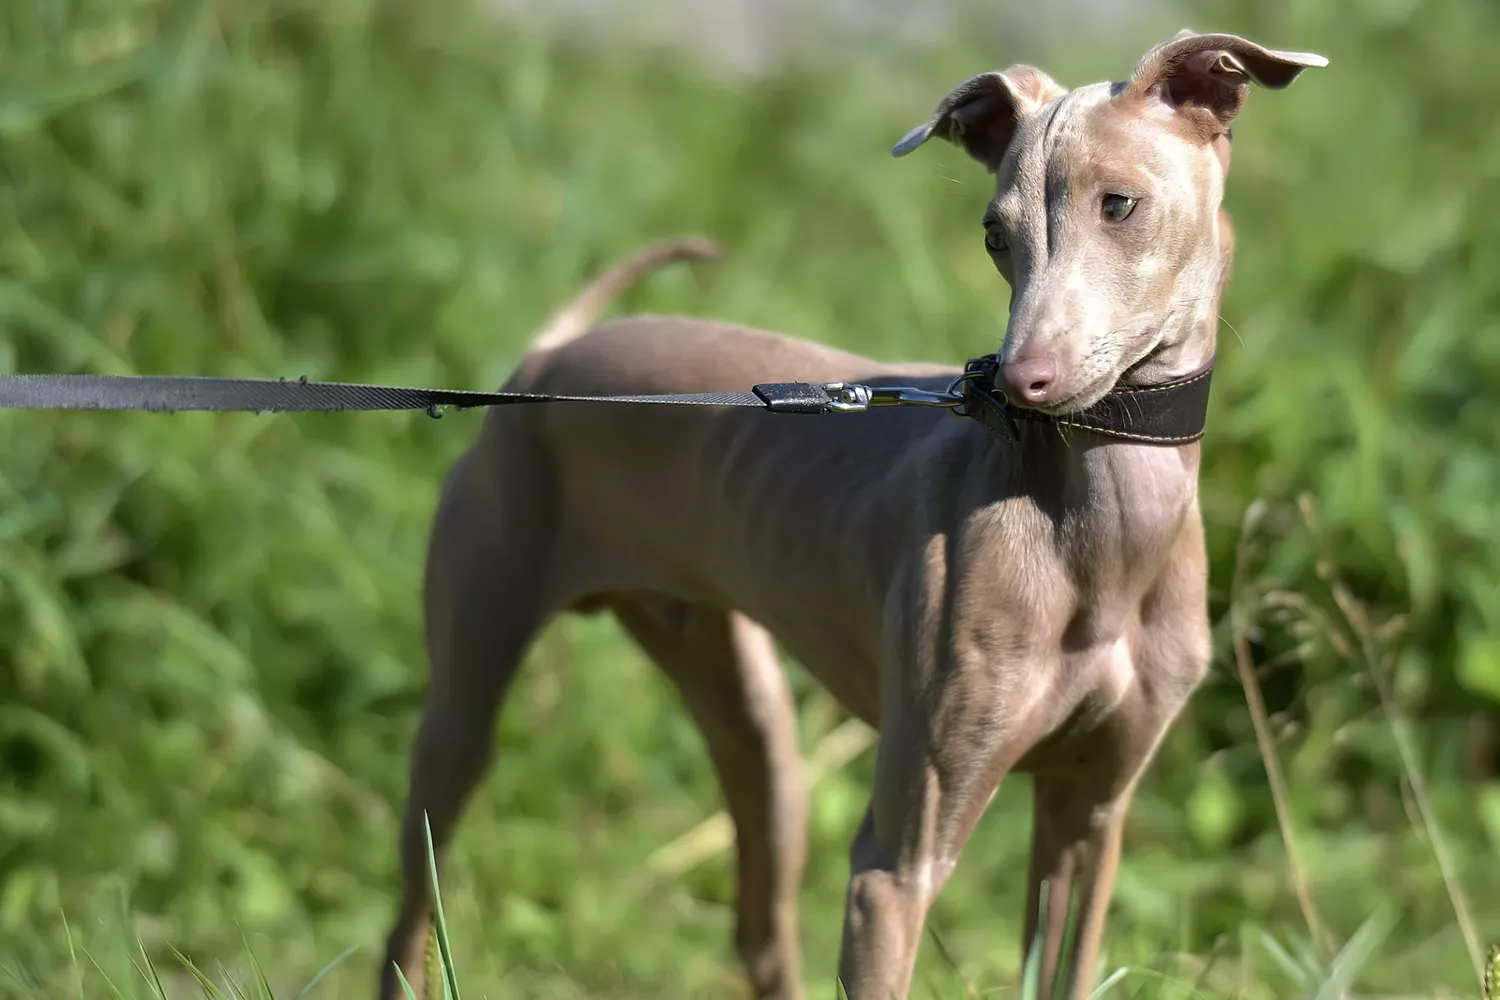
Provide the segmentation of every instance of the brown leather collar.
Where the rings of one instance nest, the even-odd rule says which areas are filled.
[[[961,413],[974,418],[1003,440],[1013,441],[1019,438],[1018,418],[1139,443],[1169,446],[1198,442],[1204,432],[1213,364],[1213,358],[1199,370],[1161,384],[1149,386],[1116,386],[1105,397],[1081,412],[1058,415],[1011,405],[994,385],[999,363],[994,355],[969,360],[962,379],[964,403]]]

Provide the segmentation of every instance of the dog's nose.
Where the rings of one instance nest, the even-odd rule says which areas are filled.
[[[1013,403],[1024,405],[1043,405],[1052,398],[1056,385],[1056,368],[1053,360],[1046,355],[1007,362],[1000,366],[999,373],[1002,388]]]

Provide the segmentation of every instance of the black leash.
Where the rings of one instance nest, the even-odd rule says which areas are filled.
[[[501,405],[558,402],[752,407],[780,413],[855,413],[878,407],[914,405],[945,408],[958,415],[973,417],[1002,439],[1016,440],[1020,418],[1137,442],[1168,445],[1188,443],[1202,437],[1212,365],[1173,381],[1150,387],[1119,386],[1094,405],[1078,413],[1055,415],[1010,406],[993,384],[999,362],[992,356],[970,360],[962,373],[942,392],[899,386],[793,382],[756,384],[751,391],[591,396],[414,388],[348,383],[179,376],[125,376],[74,374],[0,374],[0,408],[126,411],[313,412],[424,410],[436,418],[447,405],[463,409]]]
[[[436,417],[442,407],[472,408],[511,404],[551,402],[590,402],[755,407],[780,412],[828,412],[832,401],[828,393],[806,383],[768,384],[747,392],[604,396],[579,396],[397,387],[348,383],[179,376],[127,376],[68,374],[0,375],[0,408],[128,411],[323,412],[402,410],[425,410]]]

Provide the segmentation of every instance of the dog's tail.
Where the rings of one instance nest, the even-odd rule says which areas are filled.
[[[651,271],[667,263],[678,260],[713,261],[721,258],[723,252],[717,245],[702,237],[685,236],[667,240],[642,248],[616,263],[593,280],[567,304],[553,313],[533,340],[533,349],[552,349],[567,343],[588,330],[603,310],[617,297]]]

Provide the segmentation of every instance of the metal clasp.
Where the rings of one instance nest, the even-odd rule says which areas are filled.
[[[829,382],[818,385],[831,397],[829,408],[832,412],[845,413],[865,412],[871,404],[872,389],[867,385],[838,382]]]
[[[830,381],[819,386],[832,397],[829,407],[833,412],[848,413],[866,412],[869,408],[910,405],[950,408],[961,406],[964,397],[953,392],[952,386],[943,392],[935,392],[914,387],[896,386],[873,386]],[[961,378],[952,384],[957,385]]]
[[[938,392],[907,386],[872,386],[861,384],[838,382],[823,383],[818,386],[830,396],[829,410],[841,413],[861,413],[873,408],[910,405],[946,408],[955,415],[965,415],[963,385],[966,381],[984,376],[984,372],[973,368],[971,362],[971,367],[951,381],[945,390]]]
[[[972,379],[981,377],[984,373],[981,371],[968,368],[951,382],[947,390],[948,394],[956,398],[957,402],[948,412],[956,416],[968,416],[969,412],[964,405],[967,401],[965,398],[963,389],[964,383]]]

